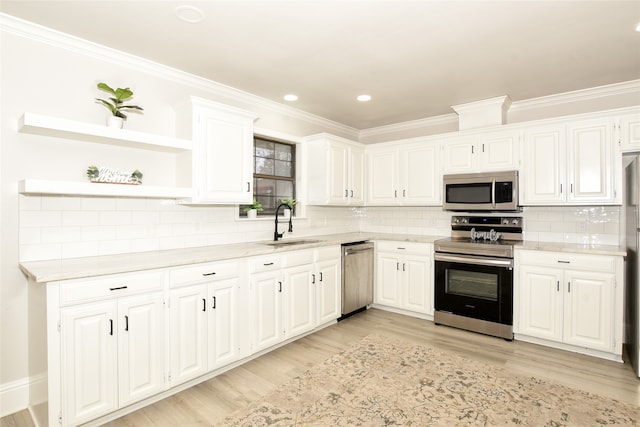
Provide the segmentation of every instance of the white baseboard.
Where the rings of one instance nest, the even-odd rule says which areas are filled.
[[[0,384],[0,418],[28,408],[30,401],[30,389],[34,391],[34,401],[41,401],[44,395],[46,400],[47,386],[47,382],[46,373],[32,377],[28,377],[2,384]]]

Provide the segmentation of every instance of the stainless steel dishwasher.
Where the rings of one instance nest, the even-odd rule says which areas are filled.
[[[342,315],[341,319],[345,318],[354,313],[364,309],[373,302],[373,267],[374,245],[370,242],[357,242],[342,245]]]

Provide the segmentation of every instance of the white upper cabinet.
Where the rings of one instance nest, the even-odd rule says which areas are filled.
[[[640,152],[640,112],[623,116],[620,120],[619,127],[619,139],[622,151],[625,152]]]
[[[448,139],[443,141],[443,174],[466,173],[518,169],[520,165],[519,146],[519,132],[511,131],[497,131],[493,132],[473,135],[469,134]]]
[[[621,199],[616,193],[616,189],[620,188],[621,182],[615,182],[614,173],[615,164],[621,164],[621,159],[619,155],[614,157],[614,151],[618,151],[612,142],[613,132],[613,124],[610,119],[594,121],[589,121],[572,124],[568,126],[568,151],[569,157],[567,162],[569,185],[569,192],[566,199],[570,203],[620,203]]]
[[[368,205],[376,206],[391,205],[439,205],[441,201],[440,143],[435,142],[424,142],[418,142],[395,144],[380,144],[367,150],[367,195],[366,200]]]
[[[364,149],[361,144],[324,133],[311,136],[305,139],[305,148],[306,156],[309,203],[319,205],[362,205],[364,201],[363,187],[364,179]]]
[[[621,184],[621,152],[613,142],[613,120],[605,118],[563,124],[549,125],[526,129],[524,136],[524,153],[520,179],[521,185],[520,201],[522,205],[589,204],[619,204],[621,200],[620,188]]]
[[[565,202],[566,184],[565,158],[566,154],[566,140],[563,126],[548,126],[525,130],[524,138],[523,161],[520,176],[520,203],[525,205],[548,204],[560,204]]]
[[[191,97],[191,128],[193,143],[191,162],[192,171],[193,203],[210,204],[250,203],[253,196],[253,124],[257,116],[250,112],[198,98]]]

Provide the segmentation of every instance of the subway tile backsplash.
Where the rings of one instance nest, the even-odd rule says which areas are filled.
[[[273,239],[273,220],[247,221],[236,217],[237,208],[233,206],[184,206],[172,200],[152,199],[134,199],[20,195],[20,260],[28,261],[69,258],[183,248]],[[445,236],[450,235],[450,221],[453,214],[438,207],[313,207],[307,207],[305,218],[294,219],[294,232],[291,238],[356,231]],[[619,244],[621,225],[621,208],[617,206],[597,206],[593,207],[526,207],[521,214],[524,218],[524,236],[526,240],[615,245]]]

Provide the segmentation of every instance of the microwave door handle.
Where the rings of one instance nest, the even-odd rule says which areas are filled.
[[[496,180],[494,179],[492,179],[491,198],[491,202],[492,208],[496,209],[496,197],[495,193],[496,189]]]

